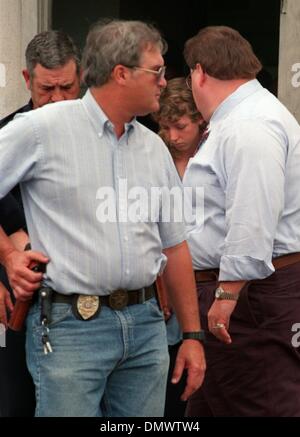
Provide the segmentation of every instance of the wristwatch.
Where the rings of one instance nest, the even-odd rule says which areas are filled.
[[[201,331],[189,332],[183,332],[182,335],[182,339],[185,340],[190,339],[194,339],[200,341],[205,341],[205,334],[204,330],[199,330]]]
[[[218,300],[230,300],[237,301],[239,297],[239,293],[233,293],[226,291],[220,286],[215,291],[215,298]]]

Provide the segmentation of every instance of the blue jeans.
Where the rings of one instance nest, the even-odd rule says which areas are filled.
[[[128,306],[119,312],[103,306],[97,318],[89,321],[76,320],[72,312],[71,305],[58,303],[53,304],[49,336],[53,352],[47,355],[44,354],[41,338],[42,332],[39,303],[33,304],[27,319],[27,362],[35,384],[37,401],[36,416],[59,417],[142,417],[163,416],[167,375],[169,362],[165,324],[155,299],[153,298],[142,304]]]

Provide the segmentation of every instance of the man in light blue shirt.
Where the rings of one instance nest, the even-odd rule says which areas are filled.
[[[0,140],[1,197],[20,180],[30,239],[34,250],[47,254],[49,261],[39,301],[34,304],[27,319],[27,352],[29,365],[37,390],[37,416],[159,416],[163,414],[165,388],[168,365],[167,343],[163,317],[153,293],[153,285],[159,272],[165,269],[175,308],[186,338],[178,354],[174,380],[179,380],[184,368],[188,369],[189,376],[183,399],[187,398],[201,383],[204,377],[205,363],[202,345],[197,339],[201,336],[194,279],[182,220],[174,219],[180,215],[177,206],[171,207],[169,219],[163,221],[165,192],[174,188],[181,189],[172,159],[160,138],[136,121],[135,116],[158,110],[161,89],[165,87],[163,53],[165,44],[157,30],[141,22],[112,21],[98,24],[89,33],[83,59],[84,80],[89,89],[82,100],[53,104],[20,117],[1,131]],[[40,259],[36,252],[20,253],[8,250],[5,261],[16,294],[23,299],[28,298],[41,279],[40,274],[29,271],[30,261]],[[21,257],[24,265],[16,270],[14,260]],[[48,294],[52,296],[52,309],[50,314]],[[21,147],[24,152],[20,158],[17,152]]]
[[[191,70],[189,79],[198,109],[209,124],[209,137],[190,161],[183,180],[184,186],[204,187],[204,222],[188,225],[188,236],[201,304],[201,322],[208,335],[206,347],[208,369],[203,386],[189,402],[188,415],[300,416],[300,353],[291,343],[293,324],[299,320],[300,304],[300,126],[285,107],[255,79],[261,65],[248,42],[234,29],[219,26],[205,28],[185,44],[185,58]]]

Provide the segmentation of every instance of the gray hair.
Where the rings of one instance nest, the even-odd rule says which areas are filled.
[[[75,60],[77,75],[80,71],[80,57],[81,59],[80,51],[75,44],[69,35],[64,32],[51,30],[52,31],[45,31],[38,34],[30,41],[25,52],[26,64],[28,70],[31,78],[34,76],[34,69],[37,64],[41,64],[44,68],[51,69],[63,66],[71,60]]]
[[[140,21],[106,20],[98,21],[91,29],[87,37],[86,46],[83,53],[83,80],[88,87],[100,86],[107,82],[114,67],[119,64],[129,67],[138,66],[143,52],[147,47],[157,46],[163,55],[167,50],[167,43],[162,37],[159,31],[151,25]]]

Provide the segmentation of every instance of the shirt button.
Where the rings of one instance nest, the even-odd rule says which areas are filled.
[[[127,276],[128,275],[129,275],[130,272],[128,268],[126,271]]]
[[[124,238],[124,241],[128,242],[126,241],[128,241],[128,237],[126,235]]]

